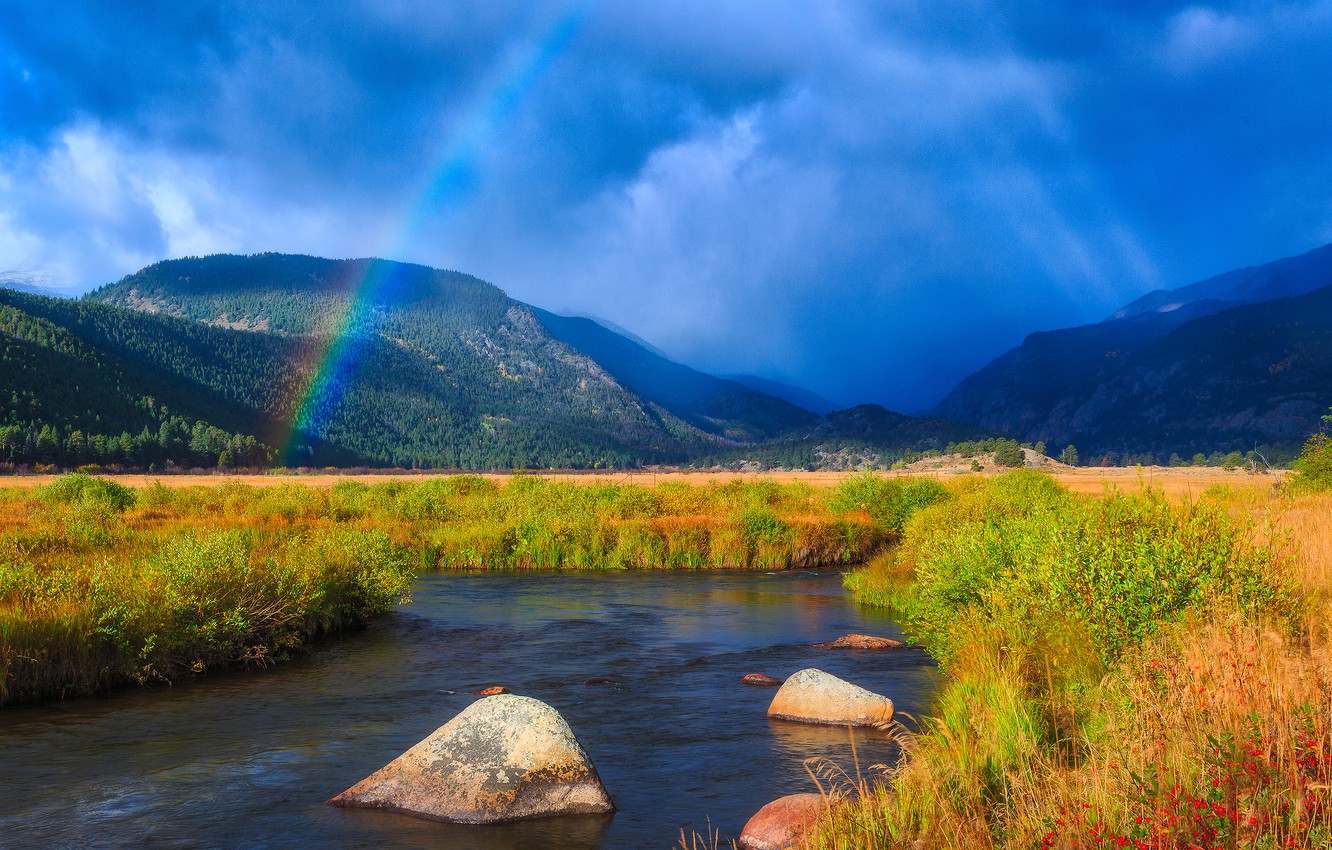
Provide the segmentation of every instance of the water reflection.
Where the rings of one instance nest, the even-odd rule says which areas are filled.
[[[922,713],[934,689],[934,666],[918,649],[880,653],[815,650],[810,645],[851,631],[898,636],[896,625],[874,612],[857,610],[842,590],[837,574],[446,575],[423,578],[410,605],[361,633],[325,643],[316,653],[269,671],[212,676],[193,685],[0,713],[0,844],[7,848],[160,846],[225,847],[615,848],[668,847],[683,827],[704,832],[706,820],[732,836],[757,808],[780,794],[814,790],[803,762],[816,755],[853,767],[846,730],[767,721],[766,710],[775,690],[740,685],[740,677],[753,671],[781,677],[813,665],[893,698],[900,712]],[[366,810],[334,809],[323,802],[373,772],[446,722],[477,698],[465,693],[492,683],[548,702],[563,714],[593,759],[619,810],[613,817],[555,819],[492,827],[453,826]],[[891,738],[857,731],[856,746],[862,766],[889,760],[894,754]],[[615,685],[585,685],[593,678],[611,679]]]

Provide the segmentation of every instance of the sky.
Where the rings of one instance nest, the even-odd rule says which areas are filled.
[[[753,373],[801,384],[843,405],[871,401],[910,412],[928,409],[959,380],[1033,331],[1096,321],[1139,295],[1332,243],[1332,1],[1223,3],[924,0],[549,2],[545,0],[139,3],[0,1],[0,277],[27,276],[74,294],[168,257],[276,251],[335,257],[381,256],[469,272],[538,307],[612,320],[689,365],[718,373]]]

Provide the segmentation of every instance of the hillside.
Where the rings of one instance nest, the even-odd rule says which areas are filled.
[[[243,351],[227,344],[225,331],[134,314],[101,305],[84,304],[0,289],[0,462],[75,465],[90,463],[147,467],[171,461],[183,466],[266,465],[274,450],[255,436],[262,427],[254,408],[227,396],[228,376],[244,375],[237,387],[254,388],[253,378],[279,363],[282,356],[271,347],[245,346]],[[224,365],[224,372],[211,375],[214,390],[191,378],[194,352],[208,350],[207,360]],[[154,350],[153,357],[135,356],[136,348]]]
[[[1233,273],[1167,293],[1154,293],[1130,304],[1109,320],[1088,326],[1035,334],[961,383],[937,408],[936,414],[1029,441],[1042,440],[1054,447],[1075,443],[1086,458],[1110,452],[1152,455],[1162,461],[1171,454],[1295,446],[1319,424],[1319,416],[1332,401],[1332,288],[1332,248],[1323,248],[1303,256]]]
[[[642,344],[591,319],[559,316],[536,308],[537,317],[553,336],[594,360],[625,387],[704,431],[720,434],[734,440],[753,442],[780,436],[812,425],[819,419],[816,415],[778,397],[755,390],[738,382],[715,377],[674,362]]]
[[[288,464],[359,463],[371,465],[488,468],[627,466],[678,459],[707,436],[626,391],[593,362],[548,336],[528,307],[513,301],[493,286],[465,275],[382,261],[335,261],[300,256],[262,255],[251,257],[219,256],[158,263],[89,295],[87,301],[228,332],[229,338],[285,347],[276,376],[256,376],[257,397],[241,400],[261,411]],[[299,429],[292,440],[279,433],[293,421]]]

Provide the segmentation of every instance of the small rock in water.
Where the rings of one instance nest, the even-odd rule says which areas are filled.
[[[831,642],[813,644],[816,649],[845,649],[868,650],[899,649],[907,646],[901,641],[883,637],[854,634],[850,634],[838,638]]]
[[[591,686],[594,685],[614,685],[619,684],[615,681],[607,678],[592,678],[584,681],[583,684]]]
[[[808,668],[790,676],[774,697],[767,713],[770,718],[825,725],[881,726],[892,720],[894,708],[891,700],[815,668]]]
[[[533,698],[511,695],[502,695],[476,702],[380,770],[327,802],[333,805],[384,810],[452,823],[495,823],[556,815],[614,812],[614,804],[599,780],[595,767],[557,710]]]
[[[741,683],[749,685],[779,687],[783,684],[783,680],[758,673],[750,673],[742,677]]]
[[[491,686],[479,690],[467,692],[472,695],[491,696],[509,694],[510,692],[508,688],[503,686]]]
[[[741,850],[790,850],[797,847],[819,817],[835,800],[816,793],[804,793],[782,797],[765,805],[744,826],[738,843]]]

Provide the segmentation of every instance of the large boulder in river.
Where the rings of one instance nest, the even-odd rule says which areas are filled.
[[[769,717],[815,724],[864,726],[883,725],[891,721],[894,711],[893,703],[889,698],[872,692],[815,668],[808,668],[791,675],[777,692],[767,712]]]
[[[822,813],[828,809],[834,800],[817,793],[805,793],[785,796],[763,806],[745,825],[737,843],[742,850],[789,850],[800,845],[802,840],[811,830]]]
[[[536,699],[513,695],[498,695],[479,700],[377,772],[330,800],[333,805],[387,810],[435,820],[460,823],[492,823],[563,814],[605,813],[614,811],[614,804],[602,785],[593,764],[558,711]]]

